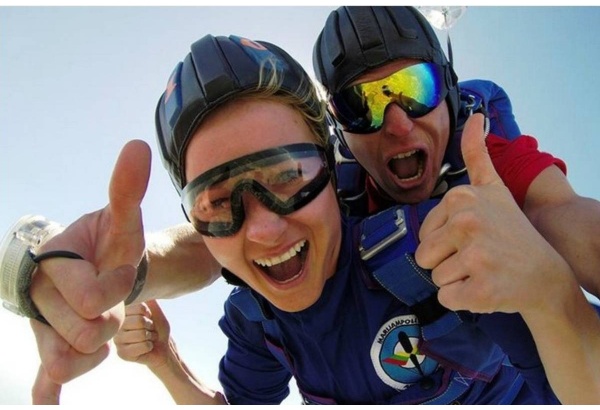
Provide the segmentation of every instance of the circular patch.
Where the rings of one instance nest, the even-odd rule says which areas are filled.
[[[395,389],[402,390],[434,372],[438,365],[436,361],[420,353],[418,347],[420,340],[420,328],[417,317],[413,315],[402,315],[394,318],[385,323],[379,330],[371,347],[371,358],[376,372],[382,381]]]

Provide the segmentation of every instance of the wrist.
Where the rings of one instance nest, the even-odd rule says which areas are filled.
[[[128,305],[134,302],[135,300],[140,294],[146,281],[147,274],[148,270],[148,253],[145,249],[140,262],[137,267],[137,273],[135,281],[131,292],[125,301],[125,304]]]
[[[158,378],[163,379],[174,376],[180,377],[185,371],[173,340],[170,336],[166,344],[166,348],[158,350],[163,353],[157,358],[146,363],[147,366]]]

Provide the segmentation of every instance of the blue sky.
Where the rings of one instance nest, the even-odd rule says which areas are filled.
[[[106,204],[109,178],[120,147],[130,139],[143,139],[155,148],[153,113],[155,105],[175,64],[188,52],[190,43],[206,34],[222,35],[235,34],[276,43],[288,51],[311,73],[312,44],[332,7],[248,7],[0,7],[0,199],[0,233],[4,233],[23,214],[40,214],[66,224]],[[600,200],[597,97],[600,84],[598,53],[600,49],[600,7],[483,7],[471,6],[451,30],[455,69],[461,79],[484,78],[497,82],[509,93],[522,132],[538,138],[541,149],[566,160],[570,182],[579,194]],[[217,389],[217,364],[226,343],[216,324],[229,288],[220,281],[210,289],[164,304],[180,351],[196,374]],[[114,356],[90,373],[64,386],[63,393],[64,404],[170,404],[170,397],[142,366],[121,361]],[[28,322],[0,309],[0,324],[4,336],[0,342],[0,404],[29,404],[29,390],[39,363]],[[184,221],[177,196],[156,154],[150,184],[143,206],[146,228],[152,232]]]

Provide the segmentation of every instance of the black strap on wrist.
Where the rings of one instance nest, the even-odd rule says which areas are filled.
[[[26,284],[27,292],[21,292],[22,296],[21,302],[22,304],[22,308],[27,312],[27,316],[37,320],[42,323],[49,325],[49,323],[41,314],[31,298],[29,291],[31,284],[31,274],[30,276],[29,283]],[[33,261],[37,264],[44,260],[59,257],[82,260],[85,258],[74,252],[62,250],[55,250],[46,252],[36,255],[30,254]]]
[[[133,288],[129,296],[126,298],[125,303],[127,305],[131,304],[140,294],[145,283],[148,270],[148,256],[145,251],[137,268],[137,274]]]

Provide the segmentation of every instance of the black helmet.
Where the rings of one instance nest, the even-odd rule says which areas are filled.
[[[448,94],[446,98],[450,113],[452,136],[456,125],[459,103],[458,79],[442,48],[432,27],[418,10],[412,7],[368,7],[364,6],[348,7],[344,6],[337,9],[330,14],[315,44],[313,52],[313,66],[317,78],[330,94],[337,93],[366,71],[383,65],[393,60],[404,58],[413,58],[435,63],[443,67]]]
[[[242,91],[255,89],[264,84],[264,77],[269,77],[269,72],[276,71],[280,83],[279,90],[296,95],[305,95],[308,87],[312,87],[309,76],[295,60],[280,48],[267,42],[255,41],[235,36],[217,36],[207,35],[191,45],[191,51],[182,62],[178,63],[170,77],[166,90],[159,99],[155,115],[158,145],[162,160],[179,194],[185,185],[185,151],[192,135],[203,119],[214,109],[233,98]],[[319,101],[315,99],[307,102],[307,109],[317,116],[320,111]]]

